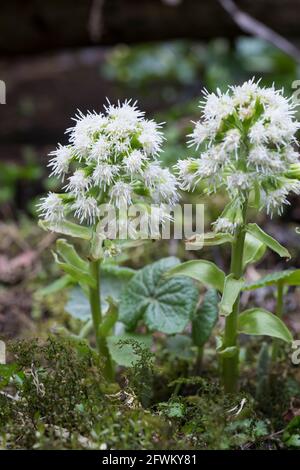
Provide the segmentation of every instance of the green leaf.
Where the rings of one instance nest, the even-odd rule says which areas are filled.
[[[198,301],[198,289],[191,280],[181,277],[166,278],[165,273],[175,266],[179,264],[179,260],[173,257],[169,257],[156,262],[148,266],[137,272],[127,285],[121,296],[119,311],[119,320],[123,322],[129,329],[134,329],[139,320],[143,320],[150,330],[157,330],[169,334],[173,334],[182,332],[188,323]]]
[[[166,345],[168,352],[172,358],[177,358],[183,360],[191,360],[194,356],[193,352],[191,348],[192,346],[192,342],[190,337],[182,334],[178,334],[167,338]]]
[[[108,348],[112,358],[118,365],[126,367],[131,367],[141,358],[135,350],[133,344],[128,344],[131,339],[132,343],[137,342],[142,348],[150,349],[152,342],[152,335],[141,335],[130,333],[124,333],[123,335],[117,336],[108,336],[107,341]],[[122,344],[125,340],[127,344]]]
[[[238,318],[238,329],[240,333],[252,335],[263,335],[270,336],[276,338],[281,339],[286,342],[290,343],[293,339],[291,334],[289,330],[285,324],[276,316],[270,312],[264,309],[260,308],[252,308],[241,313]]]
[[[279,281],[286,285],[292,286],[296,286],[300,285],[300,270],[292,269],[290,270],[286,270],[269,274],[254,282],[249,284],[245,284],[245,290],[253,290],[264,287],[269,286],[276,285]]]
[[[76,267],[81,270],[86,272],[89,273],[89,267],[88,262],[84,261],[78,254],[75,249],[74,246],[63,239],[58,239],[56,243],[56,251],[65,262]]]
[[[200,236],[202,235],[196,235],[196,236],[195,240],[188,240],[186,243],[186,249],[190,250],[194,250],[201,249],[205,246],[212,246],[221,245],[227,243],[231,243],[233,239],[233,235],[226,233],[221,233],[209,232]]]
[[[244,250],[243,257],[243,266],[244,268],[249,264],[258,262],[264,255],[266,250],[266,245],[262,242],[249,233],[246,233]]]
[[[206,293],[203,301],[199,309],[193,314],[192,319],[192,335],[193,343],[198,347],[202,347],[207,341],[210,337],[213,329],[218,319],[218,307],[219,297],[217,291],[213,289],[209,289]]]
[[[228,347],[223,349],[219,349],[218,352],[219,355],[223,358],[233,357],[238,354],[238,348],[235,346],[231,346],[233,347]]]
[[[222,298],[219,307],[220,311],[220,315],[224,315],[227,316],[231,314],[233,306],[237,299],[244,285],[244,280],[240,279],[238,280],[234,278],[233,274],[229,274],[225,279],[224,288]]]
[[[114,326],[117,321],[118,317],[118,310],[117,306],[111,298],[108,298],[109,307],[99,328],[100,334],[103,336],[107,336],[110,332]]]
[[[133,277],[136,272],[136,270],[132,269],[132,268],[120,266],[113,263],[106,263],[104,262],[101,266],[101,272],[105,274],[106,275],[111,275],[121,280],[129,280]]]
[[[64,275],[50,284],[44,288],[38,290],[37,292],[40,296],[44,296],[53,294],[68,287],[69,287],[75,283],[70,275]]]
[[[283,436],[283,440],[286,446],[299,448],[300,446],[300,416],[294,416],[285,428]]]
[[[78,282],[78,283],[87,285],[94,288],[96,284],[94,279],[92,277],[88,271],[82,270],[76,266],[63,262],[60,261],[58,256],[54,251],[53,254],[56,263],[64,272],[72,277],[74,281]]]
[[[263,243],[273,251],[275,252],[281,257],[291,258],[291,256],[286,248],[284,247],[277,241],[269,235],[262,230],[257,224],[248,224],[246,227],[247,233],[249,233],[253,236],[258,240]]]
[[[100,276],[101,296],[102,310],[105,312],[109,307],[109,303],[108,299],[111,298],[113,302],[117,304],[120,301],[121,293],[135,273],[136,271],[132,270],[128,268],[118,268],[117,266],[108,268],[108,265],[103,264],[100,269]]]
[[[193,260],[182,263],[169,270],[166,274],[168,277],[175,276],[185,276],[190,277],[195,280],[203,284],[209,288],[211,287],[220,291],[221,292],[223,291],[225,276],[224,272],[218,268],[215,264],[209,261],[203,260]]]
[[[11,363],[13,364],[0,364],[0,390],[8,385],[10,381],[14,376],[17,372],[18,367],[17,364]]]
[[[47,231],[51,231],[74,237],[86,240],[91,240],[92,236],[92,229],[87,227],[82,226],[68,221],[63,222],[59,224],[54,227],[48,222],[40,220],[38,224],[41,228]]]
[[[91,315],[90,305],[88,299],[84,294],[82,290],[78,287],[71,289],[69,294],[69,298],[65,306],[65,311],[71,315],[75,318],[82,320],[80,321],[85,321],[89,319]]]

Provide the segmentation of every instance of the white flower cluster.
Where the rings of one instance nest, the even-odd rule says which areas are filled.
[[[182,190],[192,190],[200,181],[205,180],[207,192],[213,192],[222,187],[228,192],[231,201],[243,201],[254,190],[259,194],[261,207],[266,207],[268,213],[272,215],[274,211],[281,212],[283,205],[288,203],[287,196],[290,191],[300,193],[300,182],[286,178],[286,173],[292,163],[298,162],[298,154],[294,149],[296,142],[295,133],[300,127],[295,118],[295,106],[291,100],[284,97],[282,90],[276,90],[273,86],[269,88],[262,87],[252,79],[240,86],[231,86],[225,94],[218,90],[214,93],[205,92],[204,100],[200,103],[203,113],[203,119],[196,123],[189,142],[200,153],[199,157],[181,161],[176,165]]]
[[[176,178],[166,169],[162,168],[156,157],[160,150],[163,138],[159,125],[152,120],[146,120],[143,113],[137,109],[136,105],[127,101],[116,106],[109,103],[105,109],[105,113],[90,112],[86,115],[79,112],[75,119],[75,125],[66,131],[69,135],[69,145],[64,146],[59,145],[57,149],[50,154],[51,158],[49,165],[53,175],[57,176],[66,181],[63,194],[49,193],[47,197],[43,198],[39,208],[42,217],[53,226],[65,220],[68,215],[72,215],[82,223],[92,225],[96,223],[99,215],[99,204],[110,203],[117,207],[143,200],[148,202],[175,204],[178,198]]]

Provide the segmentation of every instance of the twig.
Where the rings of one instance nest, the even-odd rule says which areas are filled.
[[[300,62],[300,50],[293,44],[288,40],[261,22],[255,19],[251,16],[238,8],[234,1],[230,0],[218,0],[221,5],[229,14],[238,26],[245,32],[252,35],[256,36],[269,42],[286,53],[292,57],[298,62]]]

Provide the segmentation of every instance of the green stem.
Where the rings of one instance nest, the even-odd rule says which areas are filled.
[[[224,388],[226,393],[233,393],[237,391],[238,385],[238,364],[239,354],[237,340],[238,333],[237,332],[237,324],[238,320],[240,296],[239,295],[233,307],[231,314],[226,317],[224,337],[223,345],[224,349],[233,347],[237,348],[235,353],[229,357],[224,357],[222,360],[222,376]],[[243,273],[243,258],[245,238],[246,233],[245,230],[246,215],[247,209],[247,202],[245,202],[243,208],[243,224],[237,229],[234,240],[232,244],[231,261],[231,266],[230,271],[236,279],[240,279]]]
[[[93,323],[96,339],[97,348],[100,356],[105,360],[104,375],[107,380],[111,380],[113,377],[113,369],[111,360],[109,352],[107,345],[106,337],[101,334],[100,328],[102,320],[101,301],[100,278],[100,260],[90,261],[90,273],[92,277],[95,281],[95,287],[89,287],[89,297]]]
[[[277,282],[277,298],[276,311],[276,315],[281,319],[282,319],[283,313],[283,295],[284,285],[282,281]],[[272,348],[272,361],[274,362],[276,361],[278,357],[279,341],[275,339],[273,339]]]

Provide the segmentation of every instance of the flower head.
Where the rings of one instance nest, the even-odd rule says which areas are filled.
[[[237,199],[243,201],[256,191],[260,191],[260,199],[263,207],[267,209],[268,213],[272,213],[275,209],[280,213],[290,191],[298,192],[298,185],[294,179],[283,186],[282,179],[290,169],[291,164],[295,164],[298,160],[298,152],[293,148],[296,142],[295,133],[300,127],[295,118],[295,104],[284,96],[282,90],[277,90],[273,87],[266,88],[251,80],[239,86],[231,86],[225,94],[219,90],[215,93],[209,93],[205,91],[203,100],[200,104],[203,114],[202,119],[196,123],[193,131],[190,136],[189,144],[195,147],[199,157],[179,162],[176,166],[181,187],[188,190],[193,189],[200,181],[205,180],[207,193],[214,192],[220,188],[224,188],[232,201]],[[227,220],[219,220],[217,227],[225,227]]]
[[[52,174],[67,180],[64,188],[65,194],[57,195],[52,193],[42,200],[39,209],[42,217],[48,221],[54,226],[56,221],[65,219],[67,215],[76,219],[82,224],[92,225],[96,224],[99,218],[99,208],[101,204],[110,203],[117,208],[134,203],[140,202],[144,204],[172,202],[177,202],[177,186],[175,177],[166,169],[162,168],[156,157],[160,150],[163,139],[159,124],[152,120],[146,120],[143,113],[138,109],[135,102],[126,101],[115,105],[109,103],[105,108],[105,113],[89,112],[86,115],[79,111],[74,119],[75,125],[68,129],[69,141],[68,145],[64,146],[59,145],[57,149],[50,154],[51,158],[49,165],[52,170]]]

